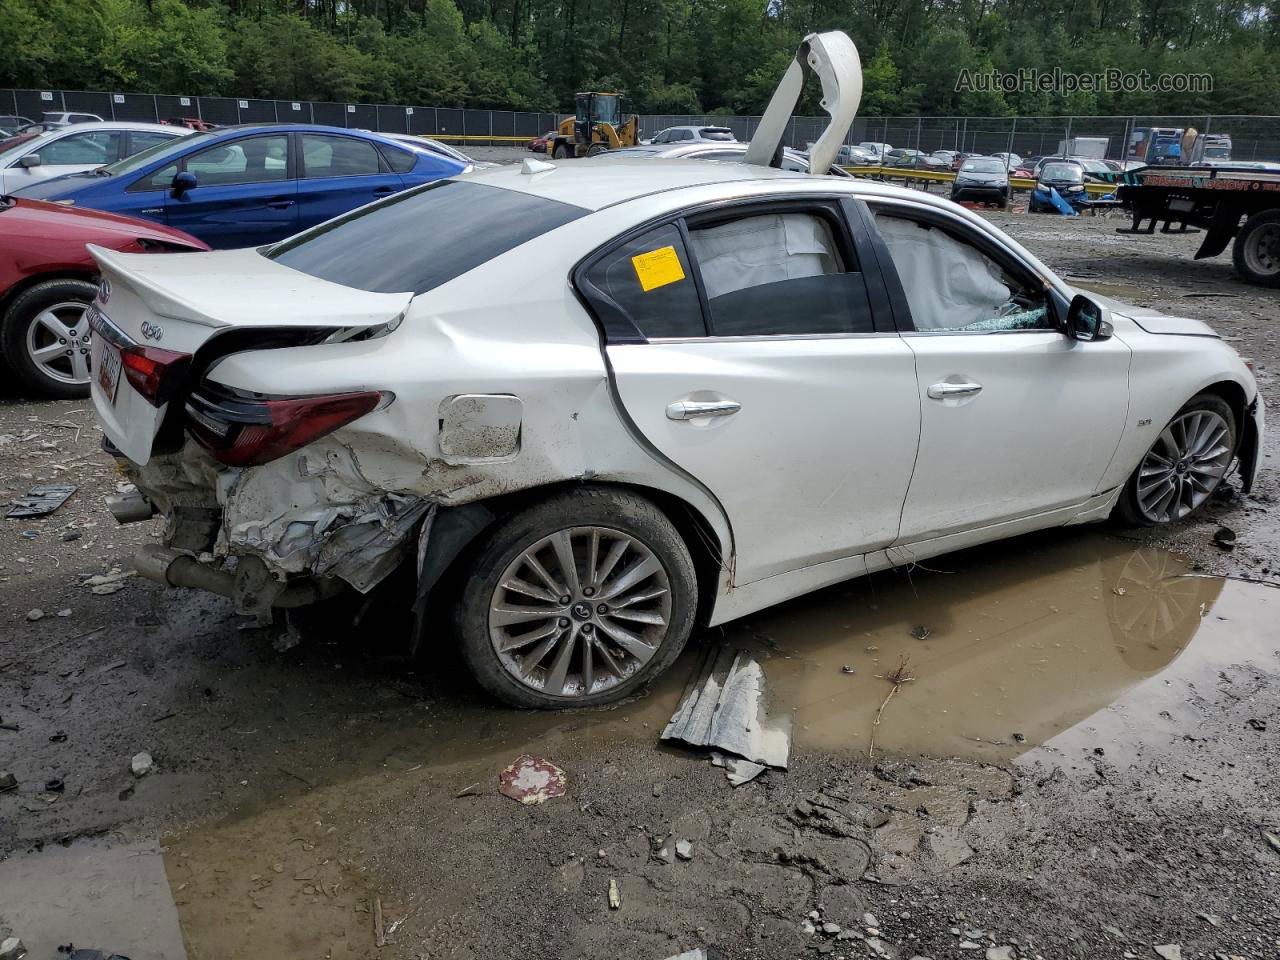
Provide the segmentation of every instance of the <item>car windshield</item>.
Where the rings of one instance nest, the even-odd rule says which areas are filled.
[[[1075,163],[1051,163],[1046,165],[1041,175],[1043,179],[1056,180],[1066,180],[1079,182],[1083,181],[1083,169]]]
[[[35,132],[18,135],[0,142],[0,164],[13,155],[23,151],[28,143],[41,135]]]
[[[265,256],[291,268],[331,282],[373,292],[403,292],[424,293],[524,243],[588,213],[585,208],[515,191],[466,181],[442,180],[394,195],[386,200],[358,209],[273,246]]]
[[[97,172],[103,175],[121,176],[129,174],[141,169],[154,161],[184,152],[189,148],[210,141],[216,135],[207,133],[201,134],[197,133],[164,141],[133,155],[100,168]]]
[[[966,160],[961,167],[961,172],[1001,173],[1005,171],[1005,165],[1003,161],[996,159],[986,158]]]

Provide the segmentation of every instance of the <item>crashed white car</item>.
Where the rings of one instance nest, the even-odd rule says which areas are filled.
[[[1249,367],[1206,325],[1082,297],[1008,236],[946,199],[882,184],[787,172],[770,167],[804,75],[799,62],[790,69],[742,163],[536,161],[431,184],[350,213],[270,248],[154,257],[94,250],[105,280],[92,312],[95,409],[111,448],[141,493],[120,514],[167,517],[166,542],[138,555],[140,574],[233,596],[238,611],[262,616],[347,591],[416,583],[419,643],[458,642],[481,685],[508,703],[534,707],[601,704],[631,694],[672,663],[696,624],[718,624],[838,581],[1029,530],[1119,517],[1136,524],[1170,523],[1199,508],[1236,462],[1248,488],[1261,461],[1262,405]],[[807,37],[801,60],[819,72],[833,124],[810,154],[816,174],[829,167],[857,104],[857,54],[842,33]]]

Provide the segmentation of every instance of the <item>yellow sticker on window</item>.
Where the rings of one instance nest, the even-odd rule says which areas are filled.
[[[632,262],[643,291],[648,292],[654,289],[685,279],[685,274],[674,246],[669,245],[655,250],[633,256]]]

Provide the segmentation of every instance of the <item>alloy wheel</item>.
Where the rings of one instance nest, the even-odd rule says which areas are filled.
[[[671,586],[668,573],[655,553],[636,537],[602,526],[577,526],[557,531],[522,550],[505,569],[493,593],[488,612],[489,638],[504,670],[518,682],[545,695],[571,700],[602,692],[629,679],[653,657],[666,637],[671,617]]]
[[[1221,482],[1231,462],[1230,429],[1223,417],[1210,410],[1191,410],[1175,418],[1164,430],[1143,460],[1138,473],[1136,494],[1139,508],[1148,520],[1159,523],[1169,522],[1186,516],[1202,504]]]
[[[83,384],[89,381],[90,371],[89,367],[90,329],[85,317],[88,304],[78,301],[62,301],[41,310],[29,321],[26,338],[27,353],[42,374],[52,380],[70,384]]]

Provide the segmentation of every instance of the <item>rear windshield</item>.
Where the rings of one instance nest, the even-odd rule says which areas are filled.
[[[442,180],[404,192],[325,223],[274,246],[265,255],[279,263],[327,281],[372,292],[426,292],[530,240],[590,212],[584,208],[519,192],[466,181]]]
[[[701,129],[700,133],[703,139],[721,141],[734,141],[735,137],[732,130],[728,128],[718,127],[707,127]]]

